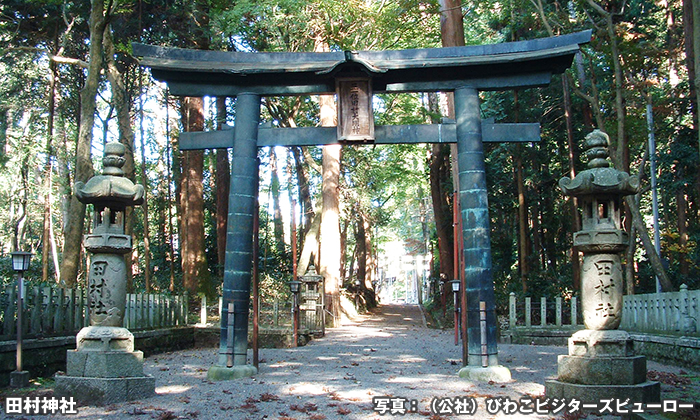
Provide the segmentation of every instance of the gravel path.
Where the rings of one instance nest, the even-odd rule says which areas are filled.
[[[416,401],[414,412],[396,418],[440,420],[448,416],[430,416],[429,407],[433,398],[458,397],[474,397],[478,402],[477,414],[459,417],[483,419],[502,418],[553,419],[552,415],[491,415],[486,412],[484,398],[502,396],[515,400],[528,396],[540,396],[544,390],[544,380],[555,376],[557,356],[566,353],[566,347],[509,345],[499,345],[500,361],[511,369],[513,381],[507,384],[472,383],[459,378],[456,374],[460,366],[460,346],[454,346],[453,332],[426,329],[419,307],[383,305],[380,309],[354,323],[327,330],[326,336],[297,349],[260,349],[260,373],[255,377],[235,381],[211,382],[206,379],[207,371],[215,359],[216,348],[196,349],[156,355],[145,359],[145,371],[156,378],[157,396],[139,401],[117,404],[105,407],[78,407],[78,414],[65,418],[78,419],[151,419],[168,420],[177,418],[202,419],[228,418],[235,419],[308,419],[312,420],[335,419],[361,420],[393,418],[389,415],[380,416],[373,406],[372,397],[398,397]],[[649,362],[649,369],[674,371],[674,367],[665,367]]]

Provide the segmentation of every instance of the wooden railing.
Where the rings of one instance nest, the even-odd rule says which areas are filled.
[[[290,300],[275,299],[271,302],[261,301],[259,311],[259,326],[263,329],[291,329],[293,324],[291,311],[292,303]],[[318,313],[318,308],[303,303],[300,307],[299,328],[303,330],[314,331],[321,331],[323,326],[321,324],[321,317]],[[200,317],[200,325],[204,325],[209,322],[208,315],[209,311],[206,296],[202,296],[201,300]],[[220,297],[218,301],[219,315],[219,319],[221,319],[222,298]],[[252,307],[249,317],[249,325],[252,329]]]
[[[700,290],[689,291],[687,285],[683,284],[678,292],[672,292],[632,295],[624,296],[623,301],[622,321],[620,328],[628,331],[656,333],[673,332],[696,336],[700,336],[698,329],[698,322],[700,318]]]
[[[699,326],[700,316],[700,290],[689,291],[687,285],[682,285],[679,292],[630,295],[624,295],[623,300],[622,318],[620,329],[632,332],[665,333],[677,333],[693,336],[700,336]],[[581,309],[576,297],[565,299],[558,297],[553,300],[542,297],[538,300],[533,301],[532,297],[526,297],[523,304],[519,303],[514,293],[510,293],[509,306],[509,320],[508,325],[511,330],[520,327],[536,328],[569,327],[579,327],[583,328],[581,320]]]
[[[35,338],[76,334],[82,328],[89,325],[87,295],[84,289],[69,289],[50,286],[25,286],[23,309],[23,338]],[[187,296],[172,296],[156,294],[128,294],[125,309],[124,326],[130,330],[138,330],[164,328],[187,325]],[[13,285],[0,290],[0,341],[11,340],[16,338],[17,286]]]
[[[524,306],[520,307],[518,303],[515,293],[510,293],[509,302],[509,328],[515,328],[521,326],[530,328],[539,326],[540,327],[554,326],[558,327],[567,326],[578,326],[582,325],[578,300],[575,296],[565,300],[561,297],[556,297],[553,302],[545,297],[541,297],[538,302],[533,302],[531,297],[524,297]]]

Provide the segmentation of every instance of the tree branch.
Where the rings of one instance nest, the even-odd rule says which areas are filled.
[[[310,153],[307,148],[301,148],[305,160],[309,167],[315,171],[319,174],[323,174],[322,167],[322,166],[318,164],[310,154]]]
[[[67,57],[57,55],[53,55],[49,54],[49,58],[53,61],[60,64],[65,64],[76,65],[82,68],[89,68],[89,63],[85,61],[78,59]]]

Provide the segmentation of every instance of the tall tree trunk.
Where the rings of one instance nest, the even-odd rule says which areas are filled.
[[[320,234],[321,249],[320,258],[321,274],[325,277],[326,287],[326,295],[330,298],[325,300],[329,305],[328,309],[332,315],[333,326],[338,326],[340,319],[340,261],[341,251],[340,246],[341,242],[339,220],[339,186],[341,146],[337,145],[323,146],[322,212]],[[321,107],[322,116],[325,108],[335,111],[333,96],[325,96],[325,103]]]
[[[441,280],[447,281],[453,278],[454,272],[453,256],[454,254],[453,243],[452,212],[449,202],[450,192],[447,186],[450,176],[449,146],[437,144],[431,146],[431,154],[429,164],[429,173],[431,189],[431,196],[436,227],[440,265]]]
[[[328,145],[323,147],[322,158],[322,212],[320,232],[321,251],[320,258],[320,271],[325,280],[325,288],[327,309],[332,315],[330,321],[334,327],[339,326],[340,316],[340,264],[341,250],[339,200],[341,145]],[[321,95],[319,98],[321,127],[331,127],[336,125],[337,111],[333,95]],[[315,52],[330,52],[329,44],[318,36],[315,41]]]
[[[543,236],[540,220],[541,214],[539,200],[535,198],[532,202],[531,226],[532,232],[532,246],[530,254],[531,270],[533,266],[536,271],[538,263],[541,270],[547,270],[546,259],[542,243]],[[536,197],[541,197],[541,191],[539,191],[537,187],[534,187],[533,195]]]
[[[372,225],[370,219],[366,216],[364,219],[365,227],[365,246],[367,258],[366,259],[366,273],[364,283],[365,288],[370,291],[374,292],[373,283],[377,267],[376,262],[376,256],[373,245],[373,240]]]
[[[700,3],[696,0],[683,0],[684,28],[685,48],[689,80],[691,97],[693,102],[692,110],[694,117],[695,129],[698,135],[698,149],[700,154],[700,78],[696,75],[700,68]],[[698,173],[698,181],[696,185],[697,192],[700,196],[700,167]]]
[[[459,180],[457,162],[457,144],[451,144],[449,149],[452,174],[453,194],[452,207],[453,227],[450,258],[453,272],[449,274],[448,279],[462,279],[464,275],[463,264],[463,256],[461,250],[461,218],[457,217],[460,211],[459,194]],[[465,46],[462,6],[460,0],[439,0],[441,13],[440,17],[441,43],[442,47]],[[445,94],[446,106],[443,115],[449,118],[455,119],[453,92]],[[443,287],[443,302],[449,292],[448,287]],[[440,250],[441,259],[446,251]],[[465,296],[463,289],[461,295]]]
[[[50,252],[54,244],[51,238],[52,196],[51,192],[52,186],[52,162],[54,158],[54,151],[53,142],[55,113],[56,85],[58,74],[56,62],[51,61],[49,65],[49,80],[47,130],[45,151],[46,153],[46,159],[43,172],[44,202],[44,207],[42,237],[42,282],[48,282]],[[56,271],[56,281],[60,282],[60,273]]]
[[[226,245],[226,236],[228,213],[228,205],[230,186],[230,166],[228,153],[227,149],[216,149],[216,220],[217,242],[217,258],[219,269],[219,275],[223,277]],[[217,97],[216,101],[217,107],[217,127],[221,131],[226,123],[226,97]]]
[[[149,188],[147,174],[147,170],[146,149],[144,127],[143,122],[144,118],[143,109],[143,91],[142,86],[143,74],[139,69],[139,87],[138,91],[139,99],[139,127],[141,151],[141,166],[140,170],[141,184],[144,189],[144,194],[146,198],[142,204],[143,216],[144,257],[144,286],[146,293],[150,293],[152,288],[151,279],[151,242],[149,204],[148,194]]]
[[[309,224],[309,228],[305,236],[303,248],[299,258],[299,262],[297,268],[298,273],[305,273],[307,270],[309,265],[314,257],[314,263],[318,262],[319,240],[321,221],[321,214],[315,214],[312,220]]]
[[[634,253],[636,249],[636,240],[631,240],[629,245],[626,251],[625,262],[625,293],[628,295],[635,295],[635,279],[634,274],[635,270],[634,257]],[[636,234],[637,234],[635,225],[633,223],[629,233],[629,238],[636,238]]]
[[[574,131],[573,126],[571,100],[567,77],[562,77],[562,85],[564,104],[564,109],[567,137],[569,172],[569,176],[572,180],[575,176],[575,164],[577,160],[576,149],[574,139]],[[573,245],[571,248],[571,256],[573,276],[573,288],[574,292],[579,292],[581,283],[580,253]],[[571,197],[570,202],[571,206],[570,208],[572,220],[572,231],[575,232],[581,230],[581,221],[578,206],[578,201],[576,197]]]
[[[203,163],[204,151],[195,151],[183,151],[182,156],[182,172],[180,182],[180,205],[181,227],[180,231],[181,253],[183,276],[183,287],[192,294],[203,293],[213,296],[206,258],[204,234],[203,173]],[[203,99],[198,97],[188,97],[183,99],[182,106],[182,113],[183,125],[188,132],[195,131],[202,131],[204,127],[204,118]]]
[[[692,3],[693,13],[693,44],[694,58],[695,78],[694,82],[695,90],[696,125],[695,127],[698,134],[698,148],[700,153],[700,77],[697,76],[697,72],[700,67],[700,5],[697,0]],[[700,193],[700,181],[697,184],[699,195]],[[700,168],[697,175],[700,179]]]
[[[377,304],[372,283],[373,271],[375,266],[373,256],[371,232],[371,224],[368,215],[363,211],[358,208],[356,212],[357,216],[356,222],[357,224],[356,236],[357,258],[358,271],[357,272],[357,280],[360,288],[359,292],[363,295],[365,304],[369,308],[376,307]]]
[[[347,274],[348,265],[347,262],[347,234],[351,223],[346,217],[342,222],[341,239],[341,259],[340,282],[341,284],[345,284],[349,280]]]
[[[170,106],[166,92],[165,98],[166,116],[166,150],[165,154],[166,158],[167,178],[166,177],[167,189],[167,214],[168,236],[167,240],[168,248],[170,280],[169,285],[169,291],[175,292],[175,272],[176,260],[174,243],[175,229],[173,222],[172,205],[174,200],[176,208],[180,208],[179,200],[180,182],[181,174],[177,162],[181,161],[181,157],[179,151],[173,138],[171,138],[169,112]],[[178,229],[181,224],[179,212],[177,212],[177,221]],[[175,185],[175,196],[173,201],[173,196],[172,185]]]
[[[443,144],[432,144],[430,152],[429,165],[430,192],[435,222],[440,268],[440,281],[446,282],[454,278],[454,274],[453,219],[449,201],[451,191],[447,188],[450,178],[450,147]],[[428,100],[432,124],[440,123],[438,98],[436,93],[429,93]],[[439,300],[444,311],[446,307],[447,295],[452,293],[445,283]]]
[[[617,136],[614,142],[610,144],[611,155],[614,159],[615,163],[619,170],[629,172],[629,148],[627,143],[625,127],[626,119],[626,102],[624,92],[625,83],[617,34],[615,25],[613,12],[605,10],[593,0],[587,0],[588,4],[605,20],[605,27],[610,41],[611,53],[611,58],[613,70],[613,78],[615,93],[615,106],[617,125]]]
[[[687,218],[687,211],[688,207],[687,200],[684,188],[679,188],[676,194],[677,222],[677,227],[679,235],[678,245],[681,250],[679,257],[679,273],[684,280],[690,273],[690,262],[685,251],[688,245],[689,238]],[[679,174],[680,177],[683,174]]]
[[[629,149],[625,130],[626,108],[624,93],[625,82],[622,67],[622,58],[619,51],[613,13],[605,10],[593,0],[587,0],[588,4],[599,14],[604,18],[610,42],[615,92],[615,105],[617,121],[617,141],[611,144],[611,157],[616,168],[629,173]],[[648,257],[664,291],[669,291],[674,288],[664,268],[660,258],[652,244],[647,228],[643,221],[638,205],[633,197],[625,196],[627,229],[631,230],[629,224],[634,223]],[[593,81],[592,86],[596,86]]]
[[[311,198],[308,179],[301,155],[302,152],[300,147],[291,147],[292,157],[293,155],[299,194],[299,202],[302,208],[302,226],[301,228],[302,238],[305,236],[309,229],[314,216],[314,210]]]
[[[110,11],[105,9],[104,0],[92,0],[92,7],[89,21],[90,33],[89,63],[86,80],[80,95],[80,116],[79,131],[76,149],[75,182],[87,182],[94,172],[91,158],[92,134],[96,104],[96,98],[103,62],[103,36],[110,19]],[[85,205],[78,200],[75,195],[71,193],[64,230],[64,242],[63,257],[61,265],[61,283],[68,287],[75,287],[80,265],[85,214]]]
[[[273,205],[273,229],[276,245],[277,252],[282,256],[285,250],[284,229],[280,201],[280,194],[281,192],[277,158],[274,147],[271,147],[269,152],[271,167],[271,190]]]
[[[356,215],[355,223],[356,222],[355,236],[357,249],[356,256],[357,254],[357,282],[361,287],[365,287],[365,280],[367,276],[367,261],[368,259],[366,243],[365,224],[365,216],[356,205],[355,211]]]
[[[133,148],[135,136],[131,125],[130,104],[129,98],[122,75],[117,66],[116,59],[116,50],[113,41],[111,27],[107,24],[103,38],[107,80],[109,81],[112,95],[111,104],[116,111],[118,125],[119,141],[126,147],[125,159],[125,163],[123,167],[124,176],[134,182],[135,180],[135,168]],[[123,255],[126,263],[127,283],[127,292],[133,293],[133,278],[132,251]],[[127,207],[125,213],[125,233],[129,235],[133,234],[134,218],[134,211],[133,207]]]
[[[660,257],[657,253],[652,242],[647,228],[638,206],[635,201],[635,196],[626,196],[625,201],[632,214],[633,220],[632,220],[642,242],[651,265],[656,275],[658,276],[661,287],[663,292],[673,291],[673,285],[664,268]]]
[[[0,107],[0,163],[5,163],[7,159],[6,152],[7,140],[8,122],[8,118],[9,108]]]
[[[10,215],[11,213],[12,232],[12,251],[27,251],[25,240],[28,217],[29,187],[29,176],[28,171],[29,165],[28,160],[29,154],[25,152],[20,151],[18,147],[14,154],[21,154],[21,163],[19,169],[19,188],[14,190],[12,196],[16,198],[12,201]],[[17,203],[15,206],[15,200]]]
[[[518,200],[518,248],[519,268],[520,280],[523,292],[528,293],[529,257],[529,253],[528,212],[525,194],[522,157],[522,146],[517,144],[516,149],[515,164]]]

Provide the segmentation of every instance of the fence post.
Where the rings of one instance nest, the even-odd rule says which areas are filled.
[[[130,328],[134,328],[138,329],[140,326],[138,322],[138,314],[139,310],[138,303],[138,299],[140,294],[129,294],[129,320]]]
[[[162,295],[158,294],[156,297],[157,319],[158,320],[157,324],[157,328],[162,328],[165,316],[164,307],[164,298]]]
[[[555,316],[555,322],[557,327],[561,327],[562,325],[562,298],[560,297],[556,297],[555,302],[556,307]]]
[[[133,309],[134,313],[134,324],[139,328],[146,329],[147,309],[147,302],[146,293],[142,292],[135,295],[135,304]]]
[[[33,305],[31,312],[30,326],[29,331],[30,334],[36,334],[42,332],[41,324],[42,302],[43,299],[40,287],[27,287],[27,297],[26,308],[28,309],[30,304]],[[29,294],[30,291],[34,293]]]
[[[55,309],[54,302],[54,288],[45,285],[44,290],[44,300],[45,308],[42,321],[43,327],[43,331],[48,332],[53,330],[53,321]]]
[[[516,296],[514,292],[511,292],[509,296],[509,328],[511,329],[515,328],[517,321],[517,316],[516,309],[517,311],[516,302]]]
[[[547,313],[546,302],[547,301],[546,297],[541,297],[540,300],[540,307],[541,325],[542,327],[546,326],[547,317]]]
[[[576,296],[572,296],[571,301],[571,325],[574,326],[578,325],[578,321],[577,316],[578,316],[577,305],[577,298]]]
[[[526,327],[530,327],[532,326],[531,319],[531,297],[526,297],[525,300],[525,321]]]
[[[223,298],[221,297],[219,297],[218,308],[219,306],[219,319],[223,319],[220,317],[222,317],[224,313],[223,308]]]
[[[73,331],[80,331],[81,328],[83,328],[83,293],[82,289],[76,287],[73,296],[74,301],[73,316]]]
[[[273,312],[274,326],[279,328],[279,301],[276,297],[274,301]]]
[[[56,295],[56,308],[54,316],[54,332],[62,332],[64,327],[64,304],[65,292],[63,288],[59,288]]]
[[[207,298],[205,294],[202,294],[201,297],[200,321],[201,326],[202,325],[206,325],[207,323]]]
[[[149,309],[151,312],[151,318],[149,328],[155,329],[158,327],[159,317],[158,302],[157,295],[152,293],[149,297]]]
[[[77,289],[73,288],[67,290],[67,297],[66,320],[66,326],[68,331],[73,332],[77,332],[74,324],[75,312],[76,309],[75,300]]]
[[[15,327],[16,305],[17,298],[15,285],[6,287],[7,293],[7,303],[5,315],[4,320],[4,327],[3,329],[6,335],[16,335]]]
[[[682,333],[691,333],[695,332],[696,328],[694,321],[690,314],[689,309],[690,303],[688,291],[688,287],[685,283],[680,286],[680,300],[679,304],[680,308],[680,324],[679,328]]]
[[[182,325],[187,327],[188,323],[188,316],[189,306],[188,308],[189,303],[188,294],[186,290],[182,296]]]

